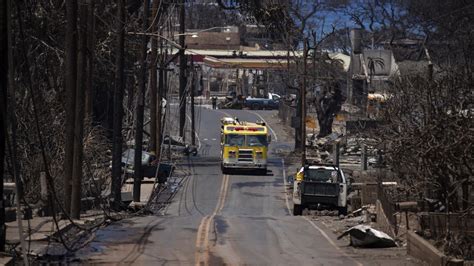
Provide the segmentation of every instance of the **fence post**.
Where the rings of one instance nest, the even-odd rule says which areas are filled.
[[[367,170],[367,147],[364,143],[362,150],[361,157],[361,167],[363,171]]]
[[[339,166],[339,154],[340,146],[339,142],[336,142],[333,146],[333,163],[337,166]]]
[[[46,177],[46,173],[44,172],[40,172],[40,191],[41,199],[43,202],[47,202],[48,194],[47,181]]]

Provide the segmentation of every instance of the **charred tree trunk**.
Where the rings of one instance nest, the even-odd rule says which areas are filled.
[[[94,71],[95,49],[95,35],[96,37],[95,28],[95,18],[94,14],[95,10],[95,1],[91,0],[88,0],[88,8],[87,35],[88,39],[87,40],[87,74],[86,79],[87,87],[86,85],[85,111],[85,115],[88,119],[92,120],[93,115],[94,95],[94,85],[93,81],[94,75],[93,76]]]
[[[337,84],[333,84],[334,89],[334,93],[332,95],[328,95],[328,92],[325,92],[322,96],[317,98],[314,103],[316,109],[318,121],[320,129],[319,134],[318,132],[318,137],[324,137],[332,133],[332,126],[335,115],[341,110],[341,106],[344,99],[339,88]]]
[[[124,78],[124,43],[125,11],[125,0],[119,0],[118,5],[116,25],[117,33],[116,66],[114,96],[113,133],[113,141],[112,164],[112,186],[113,208],[118,209],[121,204],[121,185],[122,187],[121,170],[122,144],[122,130],[123,108]]]
[[[134,175],[133,198],[135,202],[140,202],[140,197],[141,179],[143,178],[142,157],[143,134],[144,114],[144,97],[146,89],[147,77],[146,78],[147,64],[147,48],[148,38],[145,34],[142,38],[141,49],[141,54],[140,58],[141,64],[139,81],[140,81],[137,101],[136,116],[135,142],[134,165]],[[144,33],[148,27],[148,22],[149,4],[150,0],[144,0],[143,25],[142,24]]]
[[[86,81],[86,71],[87,37],[88,7],[86,0],[81,0],[79,11],[79,47],[77,72],[76,99],[75,130],[74,143],[73,173],[72,178],[72,187],[71,210],[71,218],[76,219],[80,219],[81,201],[81,193],[82,177],[83,173],[82,169],[83,161],[83,137],[85,105],[85,101]]]
[[[74,142],[75,113],[76,105],[75,99],[76,95],[77,69],[77,0],[66,1],[66,15],[67,19],[66,30],[66,34],[65,53],[66,51],[65,70],[66,106],[66,132],[65,149],[64,172],[64,208],[65,212],[70,213],[72,187],[71,186],[71,180],[73,172]]]

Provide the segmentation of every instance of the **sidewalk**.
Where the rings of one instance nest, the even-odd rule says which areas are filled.
[[[52,216],[46,216],[42,217],[34,215],[30,220],[22,219],[23,232],[30,257],[36,257],[37,259],[48,258],[48,261],[57,261],[64,262],[64,260],[70,253],[61,243],[61,237],[65,239],[69,246],[77,247],[94,237],[94,230],[82,230],[85,228],[98,228],[103,226],[109,220],[108,215],[118,218],[133,215],[126,213],[106,214],[97,205],[96,208],[81,213],[81,219],[71,221],[57,217],[57,225]],[[21,247],[19,229],[17,220],[6,223],[6,252],[12,254],[11,251],[15,250],[21,254]],[[146,178],[142,181],[141,188],[140,207],[144,207],[153,192],[154,182],[154,178]],[[122,188],[123,201],[132,201],[133,181],[130,178]],[[0,265],[12,265],[23,259],[20,257],[0,256]]]

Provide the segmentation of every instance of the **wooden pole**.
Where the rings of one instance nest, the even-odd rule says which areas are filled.
[[[186,66],[185,43],[185,0],[180,0],[180,7],[179,20],[180,18],[179,37],[180,52],[179,59],[179,136],[182,137],[183,141],[185,140],[185,133],[184,129],[185,123],[186,101],[186,94],[185,92],[187,80],[186,77]]]
[[[150,66],[150,128],[150,150],[155,151],[155,154],[157,154],[156,147],[157,149],[157,58],[158,42],[157,37],[151,37],[151,43]],[[156,32],[156,19],[158,11],[158,6],[160,3],[160,1],[153,1],[152,8],[152,16],[150,17],[152,21],[151,32]]]
[[[333,151],[334,160],[333,161],[334,165],[339,166],[340,156],[339,152],[340,148],[340,143],[338,142],[336,142],[333,147],[334,150]]]
[[[4,199],[4,167],[7,131],[7,100],[8,78],[8,45],[9,45],[7,36],[8,32],[8,15],[9,15],[7,3],[6,1],[0,1],[0,51],[1,65],[4,66],[0,68],[0,251],[5,251],[6,232],[5,221],[5,206]]]
[[[94,68],[95,46],[95,35],[96,37],[95,28],[95,12],[94,14],[95,6],[95,0],[88,0],[88,13],[87,30],[88,34],[87,43],[87,75],[86,79],[87,87],[86,85],[85,108],[85,115],[88,119],[92,120],[93,114],[94,90],[94,81],[93,83],[94,77]]]
[[[366,169],[367,171],[367,146],[364,144],[362,148],[361,157],[361,169],[365,171]]]
[[[147,60],[146,62],[147,54],[147,50],[148,38],[145,34],[142,38],[141,49],[141,56],[140,81],[140,85],[138,93],[136,113],[135,145],[134,162],[134,172],[133,195],[133,202],[140,202],[141,184],[141,180],[143,177],[142,156],[143,142],[143,134],[144,112],[144,95],[146,90],[146,86],[147,78],[146,80]],[[145,32],[148,27],[148,20],[149,6],[150,0],[144,0],[143,24],[142,27]]]
[[[70,1],[66,1],[66,15],[67,19],[66,26],[65,57],[65,76],[66,98],[66,120],[65,124],[66,130],[64,172],[64,177],[63,181],[64,189],[64,211],[69,214],[71,205],[72,184],[71,184],[73,172],[74,144],[76,99],[77,71],[77,0],[72,0]]]
[[[305,125],[306,119],[306,83],[307,67],[308,43],[307,39],[304,40],[303,53],[303,72],[300,92],[301,108],[301,123],[300,127],[301,139],[301,164],[304,165],[306,160],[306,123]]]
[[[86,0],[81,0],[80,4],[79,13],[80,20],[79,27],[79,50],[78,57],[76,94],[75,98],[76,102],[75,123],[74,132],[74,149],[73,164],[71,196],[71,218],[76,219],[80,219],[81,201],[81,196],[83,155],[83,137],[85,105],[85,99],[86,83],[83,81],[86,80],[86,70],[87,38],[88,5],[87,5]]]
[[[162,109],[163,109],[162,105],[164,86],[164,76],[165,72],[164,67],[165,67],[164,63],[163,46],[162,40],[160,40],[160,63],[159,72],[158,87],[157,108],[157,113],[156,117],[157,121],[157,131],[156,150],[156,154],[157,158],[160,158],[161,156],[162,133],[163,129],[163,122],[162,118],[163,116]]]
[[[123,107],[124,81],[124,43],[125,11],[125,0],[118,0],[117,18],[116,22],[117,34],[116,62],[115,84],[114,93],[113,136],[112,167],[112,186],[113,208],[118,210],[121,204],[122,171],[121,167],[122,147],[122,129]]]
[[[196,140],[195,131],[195,111],[194,100],[195,80],[195,74],[193,62],[192,57],[191,58],[191,71],[192,79],[190,88],[191,108],[191,144],[194,145],[195,145]]]

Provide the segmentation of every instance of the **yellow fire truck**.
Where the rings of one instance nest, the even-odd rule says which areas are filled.
[[[241,169],[253,169],[257,170],[262,174],[266,174],[267,166],[267,157],[268,145],[271,141],[271,137],[268,133],[268,129],[264,122],[257,122],[255,123],[239,121],[237,118],[225,117],[221,119],[221,157],[222,161],[221,166],[223,174],[229,174],[232,170]]]

